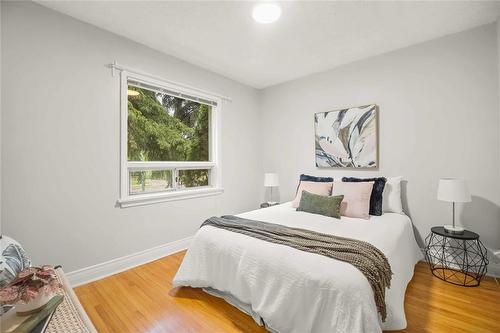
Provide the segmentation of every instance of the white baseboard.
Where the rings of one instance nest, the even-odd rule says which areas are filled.
[[[94,281],[129,269],[158,259],[183,250],[188,248],[193,237],[188,237],[136,253],[84,268],[74,271],[65,274],[72,287],[74,287]]]

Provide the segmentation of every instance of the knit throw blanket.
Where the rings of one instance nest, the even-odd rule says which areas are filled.
[[[364,274],[370,284],[374,294],[375,302],[383,322],[386,318],[385,287],[389,288],[392,275],[391,268],[387,259],[381,251],[367,242],[312,231],[304,229],[288,227],[271,223],[245,219],[234,216],[210,217],[201,226],[211,226],[246,235],[266,241],[291,247],[304,251],[318,254],[346,262],[354,266]]]

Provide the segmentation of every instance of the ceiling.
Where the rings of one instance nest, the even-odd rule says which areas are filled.
[[[281,18],[275,23],[264,25],[254,22],[251,16],[252,8],[256,2],[245,2],[137,1],[133,2],[109,1],[37,1],[42,5],[141,43],[150,47],[256,88],[263,88],[362,59],[495,21],[498,13],[498,3],[473,1],[457,2],[405,2],[401,1],[385,2],[364,1],[360,2],[314,2],[306,1],[280,2],[282,9]]]

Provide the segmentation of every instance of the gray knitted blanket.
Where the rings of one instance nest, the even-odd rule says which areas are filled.
[[[387,259],[383,253],[372,245],[366,242],[312,231],[304,229],[288,227],[271,223],[245,219],[234,216],[224,216],[220,217],[212,217],[206,220],[201,226],[211,226],[246,235],[266,241],[291,247],[304,251],[322,255],[352,264],[364,274],[372,288],[377,309],[384,322],[386,318],[385,287],[389,288],[392,274],[391,268]]]

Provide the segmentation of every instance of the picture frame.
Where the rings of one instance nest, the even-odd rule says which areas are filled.
[[[378,120],[378,106],[374,103],[361,106],[353,107],[323,112],[314,113],[315,135],[315,163],[317,168],[342,168],[365,169],[378,169],[379,165]]]

